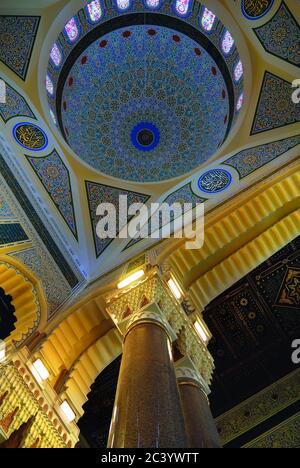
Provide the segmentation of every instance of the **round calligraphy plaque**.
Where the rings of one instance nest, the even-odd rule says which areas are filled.
[[[204,173],[199,179],[198,184],[200,190],[206,193],[212,194],[222,192],[230,186],[232,182],[232,178],[231,174],[227,171],[222,169],[214,169]]]
[[[13,129],[13,135],[18,144],[24,148],[31,151],[41,151],[47,147],[48,143],[48,138],[45,132],[41,128],[34,124],[28,122],[24,122],[16,125]]]
[[[248,19],[252,20],[256,20],[261,18],[267,14],[270,10],[274,4],[274,0],[242,0],[242,3],[241,1],[243,15]]]

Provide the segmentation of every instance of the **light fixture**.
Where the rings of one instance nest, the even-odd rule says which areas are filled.
[[[194,324],[194,326],[198,334],[202,340],[203,342],[207,343],[209,339],[209,337],[207,333],[203,324],[198,320],[196,320]]]
[[[64,414],[69,423],[73,422],[75,420],[76,416],[74,412],[67,401],[65,400],[60,406],[60,408]]]
[[[138,271],[134,273],[120,282],[117,286],[118,289],[122,289],[128,286],[132,283],[143,277],[145,273],[144,270],[138,270]]]
[[[0,363],[4,362],[6,357],[6,346],[4,341],[0,340]]]
[[[37,373],[39,377],[42,381],[44,381],[48,379],[50,375],[47,369],[41,360],[42,359],[37,359],[33,364],[34,369]]]
[[[182,293],[178,285],[173,278],[169,279],[168,284],[174,296],[177,300],[180,300],[182,297]]]

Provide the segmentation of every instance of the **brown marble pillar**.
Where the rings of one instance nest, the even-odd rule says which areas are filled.
[[[171,352],[171,341],[169,335],[169,327],[162,317],[158,305],[151,304],[143,310],[141,314],[135,315],[128,327],[124,342],[123,354],[111,427],[108,447],[113,448],[183,448],[187,446],[184,421],[181,404]]]
[[[209,389],[199,376],[196,375],[188,369],[181,369],[177,369],[177,375],[184,416],[189,448],[222,448],[218,432],[210,408],[207,394]]]

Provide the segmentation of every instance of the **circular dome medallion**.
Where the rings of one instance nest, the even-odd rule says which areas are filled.
[[[24,148],[31,151],[41,151],[47,147],[48,143],[48,138],[45,132],[39,127],[37,125],[25,122],[26,123],[20,123],[16,125],[13,129],[13,135],[18,144]]]
[[[222,169],[215,169],[206,172],[199,178],[198,185],[201,191],[212,194],[221,192],[225,190],[230,186],[232,182],[232,178],[231,174],[227,171]]]
[[[146,122],[142,122],[134,127],[131,134],[131,139],[133,144],[138,150],[143,151],[149,151],[153,150],[158,146],[160,139],[160,135],[159,131],[155,125]]]

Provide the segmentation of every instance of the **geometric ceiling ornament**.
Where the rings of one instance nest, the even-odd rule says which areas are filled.
[[[62,136],[78,157],[95,170],[119,179],[146,183],[172,179],[187,174],[212,157],[219,149],[227,138],[239,114],[235,104],[243,92],[244,83],[242,63],[233,37],[229,53],[224,53],[222,45],[226,28],[215,15],[213,27],[208,30],[208,23],[202,19],[206,9],[193,5],[194,0],[187,2],[155,2],[144,2],[138,5],[134,2],[127,2],[126,12],[117,6],[107,9],[101,1],[101,15],[92,21],[89,8],[83,8],[69,21],[51,49],[47,72],[47,96],[50,109]],[[241,73],[235,80],[236,63]]]
[[[242,6],[242,10],[243,14],[247,19],[254,20],[260,19],[268,13],[272,7],[274,3],[274,0],[242,0],[241,4]]]
[[[13,298],[9,295],[6,295],[4,290],[0,287],[0,339],[3,340],[8,337],[15,328],[14,324],[17,320],[14,314],[15,310],[14,306],[11,303]]]
[[[175,203],[185,204],[186,203],[191,203],[194,207],[199,203],[203,203],[207,200],[204,198],[202,198],[194,194],[191,187],[191,183],[188,183],[188,184],[180,188],[171,194],[167,196],[163,203],[167,203],[170,206],[174,204]]]
[[[294,268],[289,268],[286,273],[281,289],[278,296],[277,303],[279,306],[290,307],[295,308],[300,311],[300,269]]]
[[[50,197],[66,223],[77,240],[78,240],[74,205],[69,171],[55,150],[47,156],[38,158],[26,156],[28,161]]]
[[[45,132],[38,126],[29,122],[23,122],[15,125],[13,129],[13,136],[17,143],[24,148],[31,151],[41,151],[45,149],[48,145],[48,138]]]
[[[150,197],[148,195],[130,191],[97,183],[86,181],[86,189],[89,207],[91,225],[93,233],[96,256],[98,258],[111,243],[114,240],[109,238],[105,239],[99,238],[96,231],[97,225],[102,218],[96,214],[98,205],[102,203],[108,203],[113,205],[116,210],[116,219],[117,235],[134,216],[128,216],[124,223],[120,226],[121,221],[119,215],[119,196],[127,196],[128,207],[134,203],[146,204]]]
[[[277,141],[244,150],[231,157],[222,163],[222,164],[231,166],[238,172],[241,179],[251,174],[265,165],[269,163],[298,145],[300,145],[300,135],[297,136]]]
[[[25,117],[35,119],[35,116],[28,105],[25,99],[19,93],[6,83],[6,88],[5,103],[0,103],[0,115],[6,124],[11,118],[18,117]]]
[[[36,16],[18,16],[0,15],[0,60],[21,78],[25,81],[32,53],[40,21],[40,17]]]
[[[300,104],[294,104],[292,98],[292,88],[291,83],[269,72],[265,72],[259,100],[252,128],[251,135],[257,134],[282,127],[299,122],[300,120]]]
[[[274,17],[266,24],[258,28],[254,29],[254,31],[265,50],[269,53],[299,67],[300,61],[300,26],[285,3],[283,2]]]

